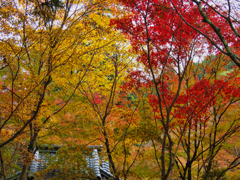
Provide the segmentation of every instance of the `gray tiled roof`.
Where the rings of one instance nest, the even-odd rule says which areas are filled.
[[[96,177],[102,178],[103,175],[106,179],[107,178],[113,177],[113,176],[110,171],[110,169],[109,162],[105,160],[107,158],[105,157],[101,159],[99,158],[98,149],[99,148],[95,147],[93,148],[92,157],[87,156],[86,161],[87,159],[88,167],[91,168],[94,172]],[[100,160],[102,163],[102,165],[100,165]]]
[[[96,177],[97,177],[101,179],[103,178],[106,179],[113,177],[113,176],[110,171],[109,163],[110,162],[106,161],[106,157],[100,158],[99,155],[99,149],[103,148],[101,147],[103,146],[89,146],[89,148],[93,149],[92,151],[92,155],[90,156],[86,156],[86,160],[88,164],[88,167],[92,169]],[[38,172],[47,168],[46,164],[48,163],[49,159],[49,158],[53,161],[57,161],[56,156],[55,158],[56,154],[58,148],[51,150],[42,150],[36,151],[34,158],[34,160],[32,161],[29,169],[30,171],[29,175],[34,175],[34,173]],[[48,173],[45,177],[45,179],[51,178],[55,176],[60,171],[54,170],[53,170],[49,172]]]

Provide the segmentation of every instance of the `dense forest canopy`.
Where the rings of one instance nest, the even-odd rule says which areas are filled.
[[[56,158],[45,170],[32,174],[36,178],[44,178],[47,173],[56,170],[59,174],[54,179],[95,179],[97,175],[91,172],[86,157],[91,157],[91,147],[102,147],[100,154],[109,165],[114,179],[153,179],[172,180],[177,179],[186,180],[240,179],[240,146],[239,141],[240,121],[240,43],[240,2],[231,0],[215,1],[209,0],[39,0],[8,0],[0,2],[0,165],[0,180],[18,175],[19,180],[27,180],[31,162],[36,161],[34,154],[39,148],[53,145],[59,147]]]

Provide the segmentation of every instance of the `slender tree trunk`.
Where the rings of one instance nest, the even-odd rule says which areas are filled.
[[[19,178],[19,180],[26,180],[27,178],[27,172],[29,167],[32,160],[32,158],[34,151],[34,146],[37,140],[38,132],[39,131],[35,131],[33,134],[32,136],[31,134],[30,143],[28,149],[28,154],[27,154],[25,159],[24,162],[23,168],[21,174]],[[29,125],[32,126],[32,123]],[[30,129],[32,129],[31,126]],[[31,133],[33,132],[31,131],[30,131]]]
[[[188,169],[188,180],[192,180],[191,175],[191,164]]]
[[[164,180],[165,178],[165,154],[166,140],[166,133],[164,133],[164,135],[162,145],[162,153],[161,158],[162,170],[161,168],[162,174],[162,179]]]
[[[188,140],[187,153],[187,157],[188,155],[187,160],[187,166],[188,176],[188,180],[191,180],[191,159],[190,161],[191,157],[191,128],[192,124],[190,120],[189,124],[188,133]]]
[[[185,180],[186,179],[187,169],[184,169],[184,174],[183,172],[182,180]]]
[[[109,162],[113,170],[113,173],[116,174],[117,172],[115,165],[113,161],[110,149],[109,142],[106,132],[104,131],[105,145],[107,150],[107,154],[108,156]],[[120,177],[116,176],[116,180],[119,180],[119,178]]]
[[[0,177],[2,177],[3,175],[4,180],[6,180],[6,176],[5,165],[3,159],[2,152],[0,148],[0,154],[1,168],[1,176]]]
[[[5,180],[6,180],[6,171],[4,162],[2,152],[0,147],[0,155],[1,167],[1,171],[0,178],[3,177],[4,179]],[[2,118],[0,115],[0,127],[2,124]],[[1,130],[0,132],[0,140],[1,138]]]

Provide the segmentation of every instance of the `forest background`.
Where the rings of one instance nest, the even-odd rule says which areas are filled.
[[[52,169],[61,169],[61,176],[70,179],[82,178],[91,179],[92,175],[87,168],[85,156],[88,152],[88,145],[103,145],[103,152],[110,164],[111,170],[116,179],[206,179],[240,179],[239,131],[240,69],[239,47],[240,39],[240,2],[228,0],[221,1],[201,0],[101,0],[7,0],[0,2],[0,90],[0,153],[1,171],[0,178],[6,179],[20,170],[20,180],[26,180],[29,166],[37,149],[42,145],[57,145],[62,146],[57,154],[57,161],[38,175],[40,177]],[[18,166],[19,161],[24,162],[22,167]]]

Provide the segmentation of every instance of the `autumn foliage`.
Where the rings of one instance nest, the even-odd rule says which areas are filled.
[[[239,125],[240,78],[239,71],[240,63],[239,54],[239,21],[238,2],[218,2],[199,0],[134,0],[102,1],[48,0],[15,0],[1,3],[0,15],[1,19],[0,28],[1,35],[0,40],[0,150],[1,171],[0,178],[6,179],[20,171],[19,179],[23,180],[27,178],[29,166],[39,145],[58,145],[62,147],[57,154],[58,161],[45,170],[34,175],[39,178],[52,169],[57,169],[61,171],[59,178],[67,177],[71,179],[80,178],[94,178],[94,174],[90,173],[84,156],[89,153],[88,145],[103,145],[103,155],[109,162],[115,179],[189,179],[239,179],[238,165],[240,164]],[[18,167],[20,161],[23,165]]]

